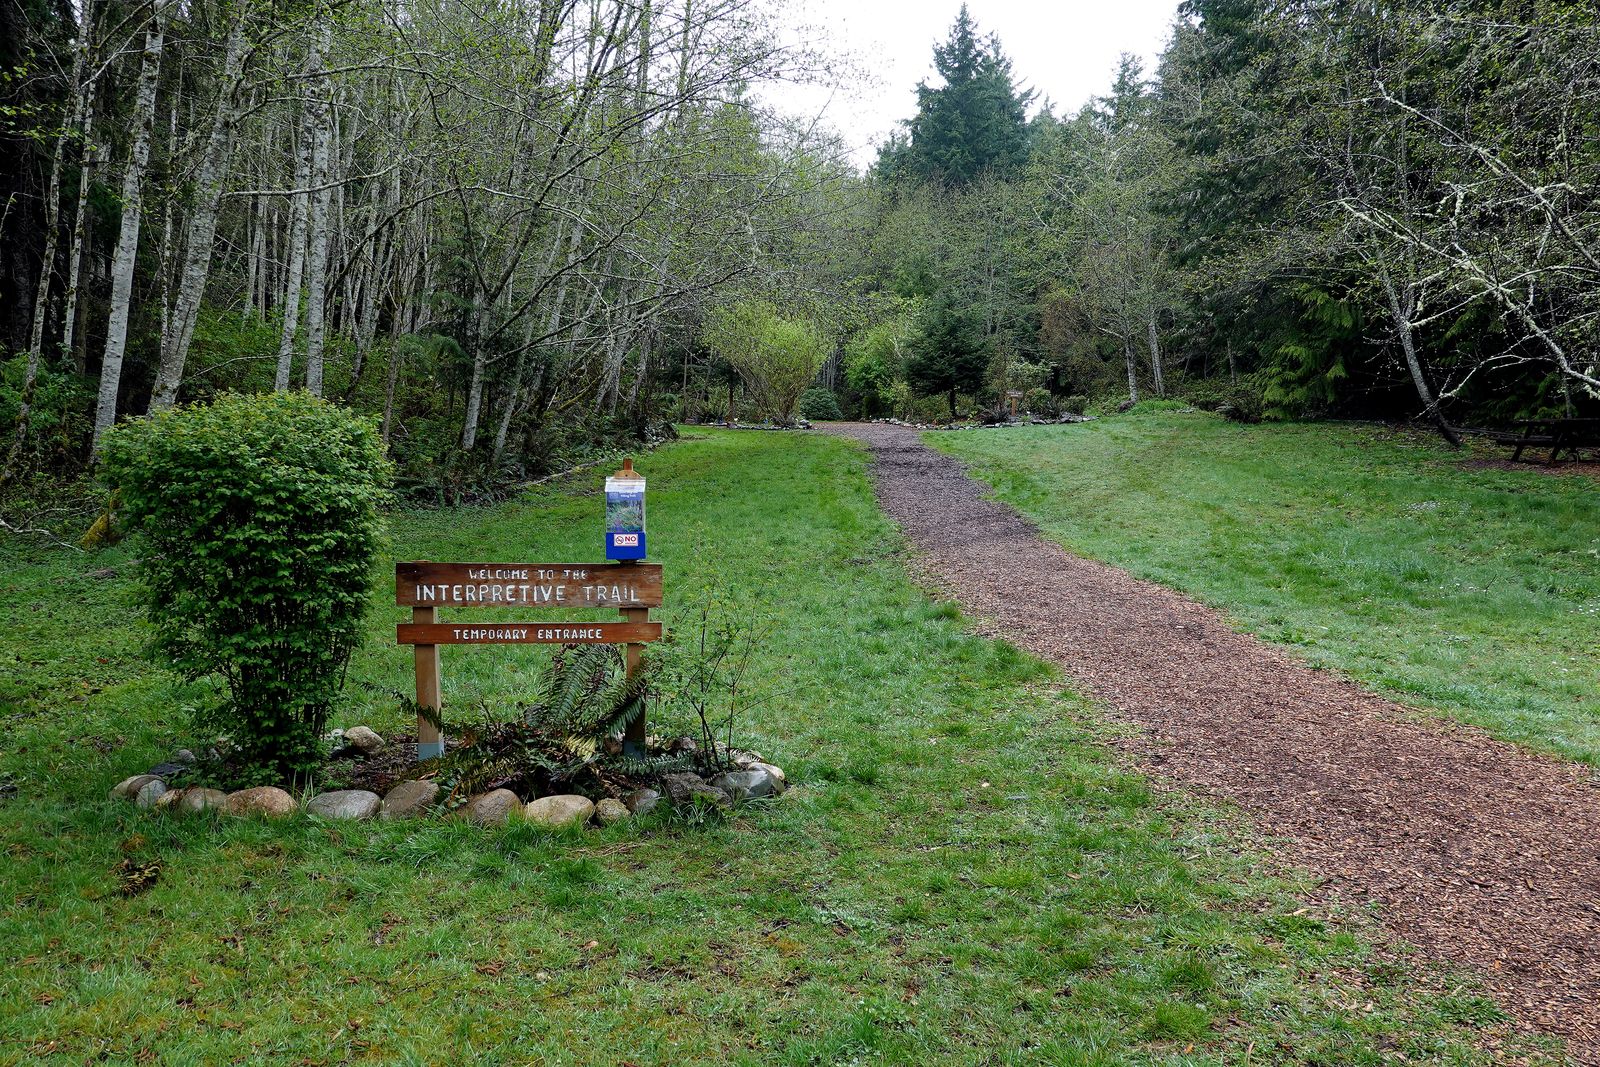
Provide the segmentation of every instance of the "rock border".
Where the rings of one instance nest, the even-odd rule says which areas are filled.
[[[658,788],[640,787],[620,798],[606,797],[596,801],[578,794],[554,794],[524,799],[505,787],[474,795],[448,811],[439,806],[440,785],[428,779],[409,779],[396,783],[382,796],[364,789],[328,790],[298,799],[278,786],[258,786],[227,793],[213,788],[173,786],[168,781],[186,771],[194,756],[183,749],[179,760],[124,779],[109,791],[108,800],[129,802],[139,809],[182,814],[214,811],[237,817],[283,818],[300,811],[329,823],[437,816],[484,826],[502,826],[516,820],[553,829],[602,827],[647,814],[664,802],[669,806],[711,805],[725,812],[746,801],[778,796],[789,787],[783,768],[764,761],[759,753],[731,749],[724,754],[730,768],[707,776],[686,772],[664,775]],[[326,739],[342,752],[372,755],[384,749],[383,738],[365,726],[332,732]]]

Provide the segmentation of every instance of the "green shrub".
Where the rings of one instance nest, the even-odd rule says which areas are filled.
[[[1089,404],[1089,398],[1080,394],[1074,394],[1062,398],[1057,402],[1060,413],[1082,416],[1087,409]]]
[[[1027,411],[1042,417],[1053,418],[1058,414],[1058,406],[1047,388],[1037,387],[1027,391],[1024,398],[1024,405]]]
[[[843,361],[846,383],[860,396],[863,415],[870,417],[884,414],[899,415],[895,387],[904,387],[903,377],[907,343],[915,328],[911,315],[901,313],[855,335],[846,347]]]
[[[93,382],[43,364],[39,368],[30,402],[29,431],[18,459],[18,471],[37,472],[56,470],[69,466],[77,443],[88,433],[90,426],[88,412],[92,410],[94,397]],[[25,390],[27,355],[19,355],[0,364],[0,457],[4,457],[11,445]]]
[[[1229,399],[1234,386],[1224,378],[1202,378],[1184,382],[1181,388],[1181,395],[1189,404],[1199,410],[1215,412]]]
[[[909,385],[903,380],[892,382],[886,392],[886,403],[889,414],[902,420],[909,420],[912,416],[915,401],[911,393]]]
[[[382,531],[379,509],[386,498],[391,471],[372,421],[306,394],[271,394],[263,396],[225,395],[208,405],[175,409],[117,427],[106,436],[104,476],[120,493],[125,517],[148,540],[142,571],[155,651],[187,678],[220,677],[227,686],[227,700],[203,714],[203,724],[228,732],[244,762],[283,779],[314,766],[328,709],[337,696],[369,602],[370,573]]]
[[[808,420],[842,420],[844,416],[833,392],[822,388],[810,388],[803,393],[799,401],[798,408],[799,414]]]
[[[915,397],[909,400],[906,417],[908,421],[931,424],[952,421],[949,406],[944,397],[937,396]]]
[[[717,309],[707,316],[702,335],[705,345],[733,366],[758,409],[779,424],[789,425],[802,394],[827,360],[832,347],[821,329],[809,319],[787,317],[766,301],[746,300],[730,307]]]
[[[1262,421],[1266,407],[1261,386],[1251,379],[1243,379],[1231,386],[1215,410],[1230,420],[1246,423],[1256,423]]]

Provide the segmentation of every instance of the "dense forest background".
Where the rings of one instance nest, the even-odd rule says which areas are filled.
[[[91,468],[101,434],[118,419],[228,391],[307,390],[374,414],[411,494],[453,500],[557,468],[586,450],[661,433],[674,421],[842,414],[928,419],[997,411],[1010,391],[1040,415],[1149,396],[1172,397],[1246,418],[1425,418],[1445,432],[1537,414],[1595,413],[1600,382],[1600,31],[1588,0],[1464,0],[1358,5],[1321,0],[1187,0],[1156,71],[1125,58],[1104,95],[1069,116],[1038,100],[965,8],[934,55],[938,78],[918,87],[918,111],[863,175],[828,129],[761,107],[758,87],[778,80],[836,80],[839,61],[792,44],[752,0],[508,0],[485,6],[437,0],[8,0],[0,6],[0,330],[1,499],[26,500]]]

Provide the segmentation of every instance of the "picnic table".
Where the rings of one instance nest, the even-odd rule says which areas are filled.
[[[1600,418],[1547,418],[1517,421],[1514,425],[1520,428],[1520,432],[1498,432],[1493,435],[1499,442],[1514,446],[1512,462],[1520,461],[1524,449],[1550,447],[1547,465],[1554,465],[1562,452],[1570,452],[1575,460],[1581,448],[1600,449]]]

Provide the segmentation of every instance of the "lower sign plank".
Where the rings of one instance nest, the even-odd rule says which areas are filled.
[[[397,624],[397,643],[404,645],[435,645],[469,643],[619,643],[655,642],[662,637],[662,625],[658,623],[586,623],[580,622],[548,623],[405,623]]]

